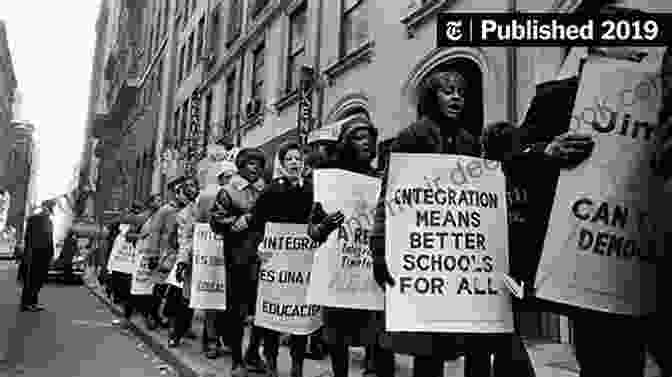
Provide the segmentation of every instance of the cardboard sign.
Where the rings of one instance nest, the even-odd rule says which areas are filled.
[[[369,236],[373,227],[373,216],[381,184],[379,179],[338,169],[319,169],[314,172],[315,194],[315,201],[320,202],[327,213],[332,213],[341,210],[345,215],[346,219],[343,225],[330,234],[326,242],[317,249],[315,256],[311,281],[308,292],[308,303],[322,306],[372,310],[382,310],[384,306],[384,297],[383,292],[373,278],[373,259],[369,244]]]
[[[224,242],[221,237],[215,234],[207,223],[194,223],[192,267],[192,282],[189,307],[196,309],[205,309],[226,310],[226,270],[224,254]]]
[[[386,194],[386,259],[389,270],[396,282],[395,286],[386,290],[386,328],[391,331],[457,333],[508,333],[513,331],[513,319],[510,295],[502,277],[508,274],[508,244],[507,203],[505,177],[498,162],[471,157],[453,155],[392,153],[390,161]]]
[[[315,249],[318,245],[307,236],[307,224],[293,224],[267,223],[264,238],[258,250],[267,257],[260,270],[255,320],[255,325],[285,333],[301,335],[311,334],[321,326],[321,306],[307,304],[307,290],[310,282]]]
[[[654,136],[662,101],[662,84],[659,72],[662,59],[655,56],[664,52],[664,48],[650,51],[652,59],[639,63],[607,59],[591,59],[585,65],[574,106],[571,129],[593,135],[596,145],[589,159],[576,168],[561,172],[544,246],[535,282],[536,295],[541,298],[587,309],[629,315],[639,316],[656,311],[656,267],[663,253],[654,219],[661,200],[663,181],[653,173],[652,162],[656,142]]]
[[[137,242],[137,250],[135,260],[135,268],[132,276],[131,293],[133,295],[149,295],[153,294],[153,289],[156,283],[155,270],[150,268],[153,264],[157,264],[160,256],[158,250],[153,251],[146,247],[147,239],[142,239]]]
[[[136,250],[132,243],[126,241],[126,236],[125,232],[121,232],[115,240],[108,260],[107,271],[114,271],[129,274],[133,274],[136,268],[135,255],[136,257]]]

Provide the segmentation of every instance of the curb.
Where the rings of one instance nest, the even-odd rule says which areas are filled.
[[[129,321],[129,330],[155,353],[162,360],[173,367],[179,377],[200,377],[199,373],[177,357],[165,346],[156,340],[150,335],[136,325],[131,321]],[[102,303],[106,305],[113,314],[119,317],[123,317],[123,312],[108,300],[99,292],[96,287],[92,285],[85,279],[84,284],[89,291]]]

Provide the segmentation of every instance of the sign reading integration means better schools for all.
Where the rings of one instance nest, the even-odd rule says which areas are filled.
[[[593,135],[596,145],[590,158],[574,169],[561,171],[540,263],[535,281],[536,296],[557,302],[594,310],[636,316],[654,312],[656,308],[656,266],[662,254],[654,219],[662,205],[662,179],[654,175],[651,163],[656,145],[655,131],[662,102],[662,84],[659,71],[661,58],[648,63],[623,62],[611,59],[589,60],[584,67],[574,107],[571,128],[581,132]],[[649,51],[652,57],[664,53],[664,48],[657,51]]]
[[[338,169],[319,169],[314,172],[315,200],[320,203],[328,214],[341,210],[345,216],[344,224],[329,235],[327,241],[318,248],[315,254],[311,281],[308,291],[308,303],[322,306],[370,310],[382,310],[384,306],[384,293],[373,278],[373,258],[369,243],[369,238],[373,225],[373,212],[376,205],[381,185],[380,179],[375,178]]]
[[[196,309],[205,309],[226,310],[226,272],[224,252],[224,243],[223,239],[212,231],[209,224],[205,223],[194,223],[193,245],[191,293],[189,307]]]
[[[396,282],[395,286],[386,290],[386,327],[387,331],[470,333],[506,333],[514,331],[510,296],[501,276],[508,273],[508,251],[507,208],[505,178],[498,163],[478,158],[452,155],[392,153],[390,160],[386,200],[386,258],[390,272]]]
[[[307,234],[307,224],[266,223],[265,237],[259,247],[259,251],[264,254],[269,255],[269,259],[263,263],[260,270],[255,320],[255,325],[281,332],[299,335],[306,335],[312,333],[321,326],[321,315],[320,306],[307,304],[307,291],[310,280],[314,254],[317,244]]]

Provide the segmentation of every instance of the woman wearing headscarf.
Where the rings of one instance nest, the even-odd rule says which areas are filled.
[[[303,151],[299,144],[295,142],[288,142],[280,146],[277,155],[274,178],[270,185],[261,195],[253,208],[250,227],[263,234],[266,222],[279,223],[306,224],[310,214],[313,200],[310,182],[306,182]],[[291,335],[290,344],[290,352],[292,359],[290,377],[302,377],[308,335]],[[277,377],[277,362],[280,334],[273,330],[265,329],[264,338],[264,354],[268,367],[269,377]]]
[[[469,84],[464,75],[456,69],[432,73],[421,82],[418,93],[418,108],[420,119],[400,131],[389,149],[391,153],[410,153],[453,154],[480,157],[480,144],[477,138],[468,131],[482,127],[466,117],[470,116],[465,110],[472,99],[468,92]],[[395,352],[414,356],[414,377],[443,377],[444,361],[456,357],[460,337],[456,334],[385,332],[385,344]],[[387,181],[387,173],[384,174],[381,198],[377,206],[375,223],[370,242],[374,256],[374,275],[381,288],[394,285],[394,279],[390,276],[385,259],[385,223],[386,215],[385,196]],[[490,358],[488,352],[481,351],[477,352],[472,351],[466,356],[465,376],[470,377],[490,376]]]
[[[252,209],[265,186],[262,176],[266,160],[264,153],[256,148],[243,148],[236,157],[236,165],[238,173],[231,178],[230,182],[222,187],[218,194],[212,209],[210,223],[213,231],[225,239],[225,253],[227,269],[227,299],[229,323],[228,329],[233,362],[231,375],[235,377],[246,376],[248,370],[265,370],[259,353],[262,333],[262,329],[253,326],[249,346],[243,358],[243,333],[247,317],[254,314],[256,299],[259,263],[256,246],[263,235],[249,228]]]
[[[383,329],[382,312],[375,311],[341,308],[323,307],[324,336],[332,362],[332,370],[335,377],[347,377],[349,368],[349,346],[366,346],[374,362],[376,373],[380,376],[394,376],[394,354],[381,348],[379,342]],[[359,174],[377,177],[371,163],[375,159],[378,131],[364,114],[358,114],[349,118],[342,124],[334,159],[324,164],[321,168],[340,169]],[[309,221],[309,236],[314,240],[321,243],[325,242],[330,234],[344,223],[345,217],[341,211],[327,214],[320,203],[314,203]]]

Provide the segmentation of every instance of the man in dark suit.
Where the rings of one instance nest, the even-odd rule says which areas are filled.
[[[55,203],[49,200],[42,203],[40,212],[29,217],[27,221],[25,236],[25,252],[24,256],[26,265],[26,273],[23,280],[23,288],[21,300],[21,311],[27,311],[36,312],[45,309],[38,305],[38,297],[39,291],[47,279],[49,266],[54,255],[53,232],[53,225],[50,218],[53,214],[53,208]]]

